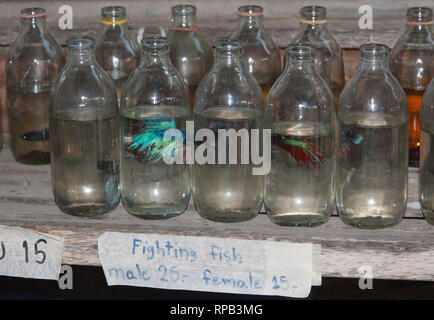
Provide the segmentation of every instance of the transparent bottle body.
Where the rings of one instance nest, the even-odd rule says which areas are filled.
[[[174,124],[171,127],[185,132],[186,122],[190,117],[190,113],[180,106],[159,106],[157,110],[154,106],[139,106],[122,114],[121,119],[122,137],[123,141],[121,152],[121,181],[122,199],[124,206],[130,214],[149,219],[159,219],[172,217],[183,213],[188,205],[191,196],[190,185],[190,168],[186,163],[180,164],[167,164],[160,155],[153,157],[148,154],[149,148],[142,150],[134,147],[134,142],[138,135],[156,133],[160,130],[156,129],[170,123]]]
[[[258,82],[263,92],[264,98],[264,102],[271,87],[275,81],[280,75],[282,71],[281,64],[281,58],[279,50],[266,30],[263,24],[263,11],[261,7],[257,6],[244,6],[239,8],[238,27],[230,38],[236,40],[242,44],[244,52],[244,61],[248,70],[255,78]]]
[[[95,55],[99,65],[103,67],[114,80],[118,99],[118,104],[120,104],[122,89],[128,77],[137,66],[140,60],[141,55],[139,46],[137,42],[128,30],[125,12],[124,15],[119,17],[115,16],[111,17],[106,17],[103,13],[101,28],[95,39],[96,43]],[[121,8],[115,6],[113,10]]]
[[[393,48],[390,55],[390,69],[403,88],[406,94],[408,102],[409,126],[409,165],[413,167],[419,167],[420,153],[420,130],[419,126],[422,101],[423,96],[428,85],[434,75],[434,65],[432,62],[434,59],[434,42],[432,29],[432,25],[426,23],[429,19],[426,21],[417,21],[416,16],[412,17],[412,11],[423,13],[418,8],[410,8],[408,14],[406,30],[402,36],[398,39]],[[431,23],[432,21],[432,11],[431,13]],[[427,8],[419,8],[424,9],[431,10]]]
[[[197,140],[199,132],[208,132],[210,139],[205,138],[195,143],[195,161],[193,167],[193,198],[196,209],[201,216],[209,220],[224,222],[236,222],[251,219],[258,214],[262,203],[263,183],[263,176],[253,174],[253,163],[243,147],[247,145],[251,151],[254,142],[260,149],[261,139],[255,142],[250,138],[254,129],[262,130],[264,109],[262,92],[257,82],[251,74],[247,71],[243,62],[243,53],[241,44],[235,40],[222,40],[216,42],[216,60],[210,71],[200,84],[196,96],[194,111],[194,127]],[[219,141],[219,131],[230,136]],[[198,156],[204,157],[203,161],[198,162]],[[231,144],[233,149],[231,158]]]
[[[337,109],[340,94],[345,85],[345,77],[343,59],[343,54],[342,50],[330,32],[327,27],[325,12],[325,8],[321,7],[304,7],[301,9],[302,17],[300,23],[300,30],[290,44],[307,44],[315,48],[315,67],[317,72],[326,82],[333,94],[335,105]],[[319,18],[315,15],[324,15]]]
[[[424,96],[422,105],[420,138],[421,144],[420,149],[421,153],[420,162],[420,173],[419,177],[420,181],[420,200],[422,212],[427,222],[434,225],[434,80],[432,80]]]
[[[52,185],[55,202],[62,212],[77,216],[95,216],[110,212],[117,207],[120,199],[119,180],[119,117],[115,87],[112,78],[97,64],[93,50],[93,42],[88,38],[68,39],[68,62],[53,85],[50,94],[50,124]]]
[[[215,150],[214,163],[193,164],[193,197],[196,208],[200,215],[209,220],[224,222],[236,222],[252,219],[258,214],[262,201],[263,178],[259,175],[252,175],[254,164],[241,164],[241,158],[241,138],[236,140],[237,150],[237,159],[236,164],[230,164],[229,157],[230,143],[228,138],[221,145],[218,140],[218,129],[228,130],[233,129],[238,132],[243,129],[250,138],[253,129],[258,129],[262,127],[262,114],[254,110],[241,109],[220,107],[216,106],[194,116],[195,133],[204,128],[210,128],[214,133],[216,140],[207,142],[208,146]],[[226,158],[223,164],[218,164],[219,153],[226,149]],[[249,151],[253,148],[249,140]]]
[[[408,154],[406,142],[408,141],[408,123],[398,122],[392,117],[377,115],[373,116],[369,113],[355,113],[352,118],[339,119],[340,127],[340,146],[337,161],[337,209],[340,217],[345,223],[363,228],[378,228],[396,225],[400,222],[405,212],[407,200],[408,161],[404,156]]]
[[[159,37],[142,39],[142,61],[124,86],[121,109],[121,191],[123,204],[128,213],[144,219],[161,219],[173,217],[182,214],[187,207],[191,197],[191,179],[190,168],[185,159],[185,135],[186,121],[191,118],[191,112],[187,87],[179,74],[170,62],[167,39]],[[180,139],[174,148],[171,141],[164,141],[164,135],[167,130],[177,130]],[[180,157],[180,161],[170,163],[165,156],[171,157]]]
[[[191,108],[193,108],[196,91],[200,82],[213,65],[214,57],[211,45],[201,32],[197,24],[196,9],[193,5],[179,5],[172,7],[172,25],[169,29],[167,35],[170,46],[170,59],[172,64],[179,73],[182,78],[187,85],[190,95],[190,102]]]
[[[343,222],[361,228],[383,228],[398,224],[403,217],[406,209],[408,181],[408,118],[405,94],[397,81],[390,72],[387,65],[387,46],[379,44],[369,44],[361,46],[361,63],[358,71],[345,88],[341,95],[338,113],[338,130],[336,198],[336,205],[339,215]]]
[[[8,52],[6,67],[7,97],[7,108],[11,151],[16,161],[26,164],[48,164],[50,160],[50,146],[48,130],[49,91],[52,84],[65,63],[63,51],[49,33],[45,25],[45,12],[41,8],[22,9],[22,13],[35,18],[22,18],[22,25],[20,33]]]
[[[287,64],[283,73],[270,90],[266,107],[266,117],[267,127],[272,129],[271,152],[271,171],[265,178],[264,203],[267,214],[272,221],[278,224],[286,226],[316,226],[328,221],[334,207],[335,147],[336,118],[332,94],[323,79],[319,77],[314,68],[313,51],[310,47],[302,45],[289,45],[286,50]]]
[[[271,170],[266,179],[264,194],[264,202],[267,213],[271,220],[277,224],[291,226],[316,226],[328,221],[334,207],[334,171],[335,167],[334,144],[334,130],[329,127],[313,123],[312,124],[296,122],[282,122],[272,128]],[[308,153],[312,152],[313,156]],[[308,152],[305,148],[309,148]]]
[[[52,184],[55,202],[63,212],[78,216],[91,216],[100,215],[111,211],[118,206],[120,193],[119,188],[118,123],[119,119],[117,114],[101,118],[92,116],[87,112],[81,114],[75,109],[63,111],[50,117],[50,132],[54,138],[52,142]]]

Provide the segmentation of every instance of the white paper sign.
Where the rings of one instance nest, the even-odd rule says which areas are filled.
[[[26,278],[58,280],[61,266],[63,251],[64,241],[63,237],[54,236],[19,227],[0,226],[0,275]]]
[[[283,296],[304,298],[309,295],[313,279],[316,284],[320,284],[319,268],[313,266],[314,261],[313,254],[320,252],[318,246],[306,243],[292,243],[268,241],[214,238],[204,237],[179,236],[152,234],[136,234],[108,232],[98,238],[98,252],[108,285],[123,285],[172,289],[246,294]]]

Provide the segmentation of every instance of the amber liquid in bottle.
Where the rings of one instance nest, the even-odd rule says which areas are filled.
[[[196,85],[194,85],[189,87],[190,100],[191,110],[193,110],[194,106],[195,98],[195,94],[198,86]]]
[[[418,167],[419,165],[420,141],[419,123],[422,100],[424,91],[420,91],[404,89],[406,94],[408,103],[409,121],[409,166]]]
[[[265,102],[269,91],[271,89],[271,85],[269,84],[260,84],[260,86],[262,90],[264,98],[264,102]]]

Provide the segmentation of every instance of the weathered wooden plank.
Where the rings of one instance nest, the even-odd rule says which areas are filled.
[[[79,218],[62,214],[53,202],[50,185],[50,175],[49,166],[24,166],[15,162],[8,149],[4,149],[0,155],[0,224],[7,225],[20,226],[65,237],[64,264],[99,265],[97,253],[97,237],[107,231],[169,234],[221,237],[298,242],[322,243],[322,271],[324,276],[341,277],[359,277],[358,267],[369,264],[373,269],[375,278],[392,279],[434,280],[434,227],[419,218],[406,218],[397,226],[382,230],[361,230],[344,225],[338,217],[333,217],[324,225],[314,228],[290,228],[274,225],[264,213],[249,221],[231,224],[216,223],[202,219],[190,204],[186,213],[178,217],[166,220],[145,221],[129,215],[121,206],[109,214],[94,218]],[[410,203],[416,200],[417,169],[410,169]],[[419,209],[409,208],[406,215],[412,217],[421,217]]]

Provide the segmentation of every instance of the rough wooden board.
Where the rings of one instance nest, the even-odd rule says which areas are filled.
[[[65,237],[64,264],[100,265],[97,254],[97,238],[106,231],[153,233],[250,239],[318,243],[322,244],[322,271],[324,276],[339,277],[359,277],[359,266],[370,265],[373,269],[375,278],[390,279],[434,280],[434,227],[419,218],[406,218],[397,227],[381,230],[361,230],[344,225],[338,217],[333,217],[324,225],[314,228],[290,228],[274,225],[264,213],[249,221],[231,224],[214,223],[203,219],[190,207],[183,215],[167,220],[147,221],[128,215],[121,206],[109,214],[95,218],[79,218],[62,214],[53,202],[50,185],[49,166],[24,166],[15,162],[8,149],[4,149],[0,156],[0,224],[27,227],[35,230]],[[417,169],[410,171],[410,185],[417,181]],[[418,210],[410,211],[406,215],[421,217]],[[410,187],[410,196],[415,196],[415,191]]]

